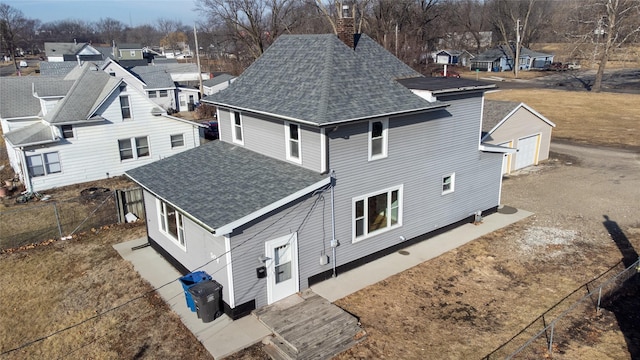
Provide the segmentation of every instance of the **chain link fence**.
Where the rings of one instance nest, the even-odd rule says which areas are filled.
[[[52,239],[63,239],[74,234],[89,231],[93,228],[124,222],[124,215],[128,212],[127,199],[131,198],[130,194],[140,192],[140,189],[129,189],[122,191],[96,191],[72,199],[41,201],[37,204],[31,203],[16,206],[8,210],[0,212],[0,250],[15,248]],[[142,211],[135,211],[136,216],[143,217],[145,212],[141,206]]]
[[[587,339],[590,335],[587,328],[591,321],[595,321],[597,315],[605,303],[613,301],[618,291],[624,287],[640,270],[640,258],[630,266],[625,267],[623,260],[595,279],[585,284],[561,300],[517,334],[501,346],[483,358],[483,360],[506,359],[532,359],[551,358],[555,354],[559,353],[577,339]]]

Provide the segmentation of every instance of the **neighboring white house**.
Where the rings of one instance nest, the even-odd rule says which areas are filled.
[[[131,79],[107,75],[93,63],[87,62],[78,66],[63,78],[40,76],[36,77],[0,78],[0,119],[11,166],[25,184],[27,190],[36,191],[120,175],[129,170],[195,147],[199,145],[199,124],[168,116],[164,110],[148,98]]]
[[[203,82],[203,89],[204,95],[211,95],[216,93],[227,88],[230,84],[234,82],[236,78],[232,75],[224,73],[216,75],[207,80]]]

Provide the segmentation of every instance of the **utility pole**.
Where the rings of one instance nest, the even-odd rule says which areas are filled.
[[[515,78],[518,78],[519,65],[520,49],[520,19],[517,19],[516,30],[516,42],[515,57],[514,61],[515,67]]]
[[[196,51],[196,58],[198,70],[199,74],[198,73],[200,98],[202,98],[203,94],[203,87],[202,74],[200,61],[199,54],[199,47],[198,43],[196,27],[194,23],[194,36]]]

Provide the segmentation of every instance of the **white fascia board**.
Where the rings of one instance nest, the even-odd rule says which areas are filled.
[[[302,189],[269,205],[232,222],[215,229],[214,235],[219,236],[225,236],[231,233],[234,229],[260,217],[285,205],[323,186],[329,185],[331,182],[331,177],[328,177],[312,185]]]
[[[205,128],[208,126],[203,124],[188,120],[180,118],[166,114],[162,114],[161,116],[169,119],[178,121],[192,125],[198,127]]]
[[[430,102],[434,102],[437,101],[437,100],[433,92],[428,90],[422,90],[410,89],[414,94]]]
[[[481,151],[497,153],[510,153],[512,154],[517,152],[517,149],[513,148],[509,148],[491,144],[483,143],[481,143],[479,149]]]

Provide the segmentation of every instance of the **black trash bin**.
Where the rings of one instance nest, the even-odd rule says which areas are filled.
[[[179,279],[184,291],[187,306],[192,312],[196,312],[196,306],[193,299],[191,295],[188,291],[188,289],[199,283],[205,281],[209,281],[213,278],[204,271],[197,271],[188,274],[184,276]]]
[[[222,285],[214,280],[201,282],[189,288],[188,290],[194,300],[198,317],[205,323],[210,322],[222,315]]]

